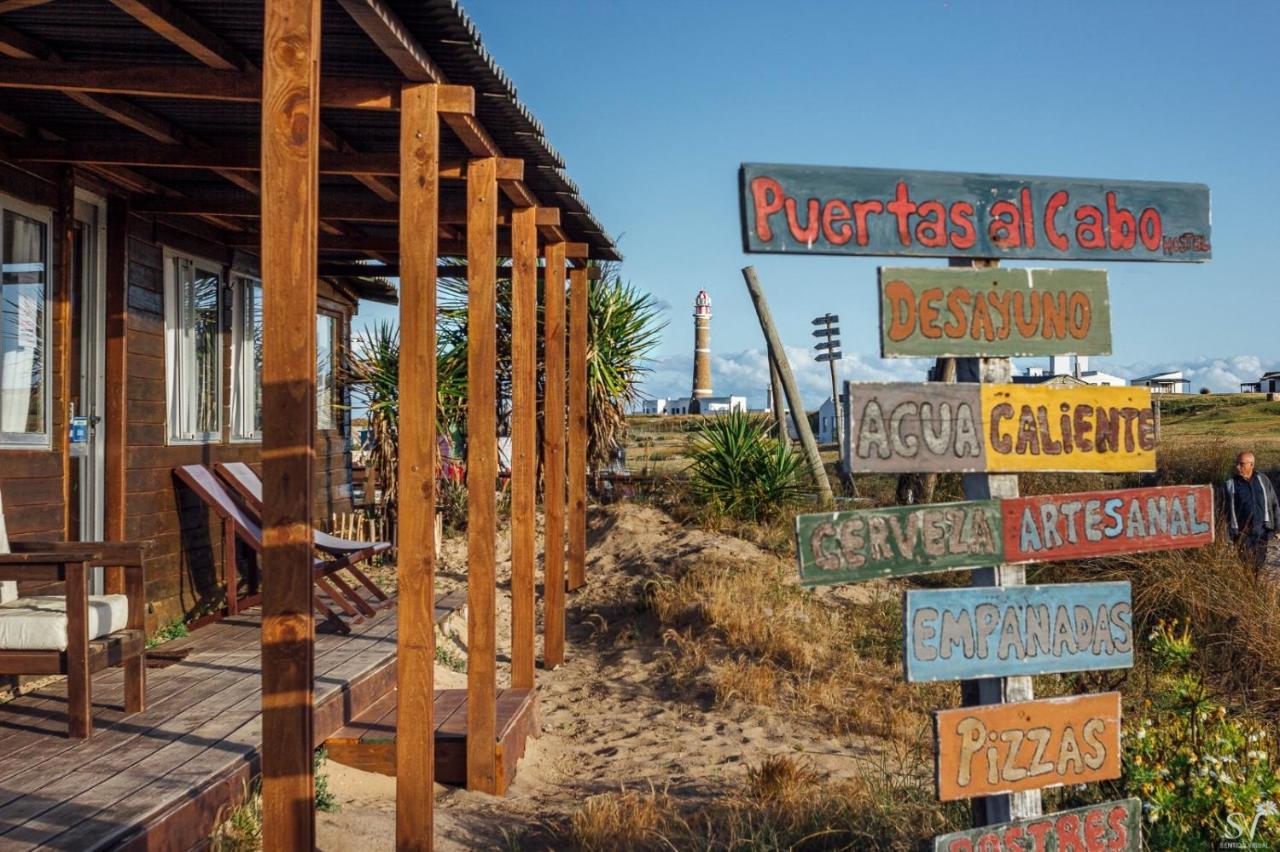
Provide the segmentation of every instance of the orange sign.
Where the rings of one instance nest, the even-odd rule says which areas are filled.
[[[1121,699],[1118,692],[935,711],[938,796],[944,801],[1120,778],[1120,733]]]

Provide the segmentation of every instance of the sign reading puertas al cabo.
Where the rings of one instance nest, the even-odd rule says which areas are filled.
[[[883,357],[955,357],[1061,355],[1107,355],[1111,353],[1110,311],[1105,270],[1035,269],[880,268],[879,275],[881,318],[881,353]]]
[[[1157,261],[1208,261],[1211,256],[1209,187],[1199,184],[1108,180],[775,164],[743,163],[740,186],[744,247],[747,252],[1042,259]]]

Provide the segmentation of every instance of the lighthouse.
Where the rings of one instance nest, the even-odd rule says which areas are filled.
[[[713,395],[711,372],[710,338],[711,300],[705,290],[700,290],[695,300],[693,314],[695,321],[694,363],[690,413],[701,413],[699,401]]]

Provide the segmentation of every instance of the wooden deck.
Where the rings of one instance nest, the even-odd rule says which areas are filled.
[[[260,623],[256,609],[215,623],[150,653],[148,677],[146,712],[124,716],[122,669],[110,669],[93,678],[94,735],[86,740],[68,740],[65,684],[62,680],[0,706],[0,850],[43,848],[72,850],[127,849],[185,850],[205,839],[222,809],[238,801],[260,769]],[[315,650],[316,746],[395,688],[396,609],[355,627],[349,635],[318,631]],[[443,599],[436,608],[437,622],[450,613]]]
[[[331,760],[361,769],[393,776],[397,773],[395,764],[397,694],[394,690],[324,742]],[[528,738],[539,732],[536,691],[532,689],[510,689],[498,689],[495,753],[498,772],[498,790],[488,791],[502,795],[514,778],[517,764],[523,755]],[[435,691],[433,710],[435,737],[435,781],[442,784],[465,785],[467,781],[467,715],[466,688]]]

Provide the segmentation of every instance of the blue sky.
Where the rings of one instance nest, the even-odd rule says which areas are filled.
[[[741,248],[736,180],[739,162],[752,161],[1198,182],[1211,187],[1214,259],[1207,264],[1089,262],[1110,270],[1115,355],[1092,365],[1127,375],[1164,367],[1185,367],[1195,383],[1226,391],[1265,368],[1280,368],[1276,247],[1280,242],[1280,100],[1280,65],[1273,40],[1280,29],[1280,4],[1269,2],[891,2],[605,2],[601,0],[465,0],[486,44],[545,127],[594,212],[621,244],[624,277],[670,306],[668,327],[645,392],[656,397],[689,393],[693,297],[703,287],[713,297],[713,368],[717,393],[745,393],[758,404],[765,384],[761,337],[739,269],[755,264],[808,395],[820,402],[826,372],[809,360],[810,318],[829,311],[841,314],[845,379],[915,378],[926,364],[878,359],[875,269],[884,259],[745,255]]]

